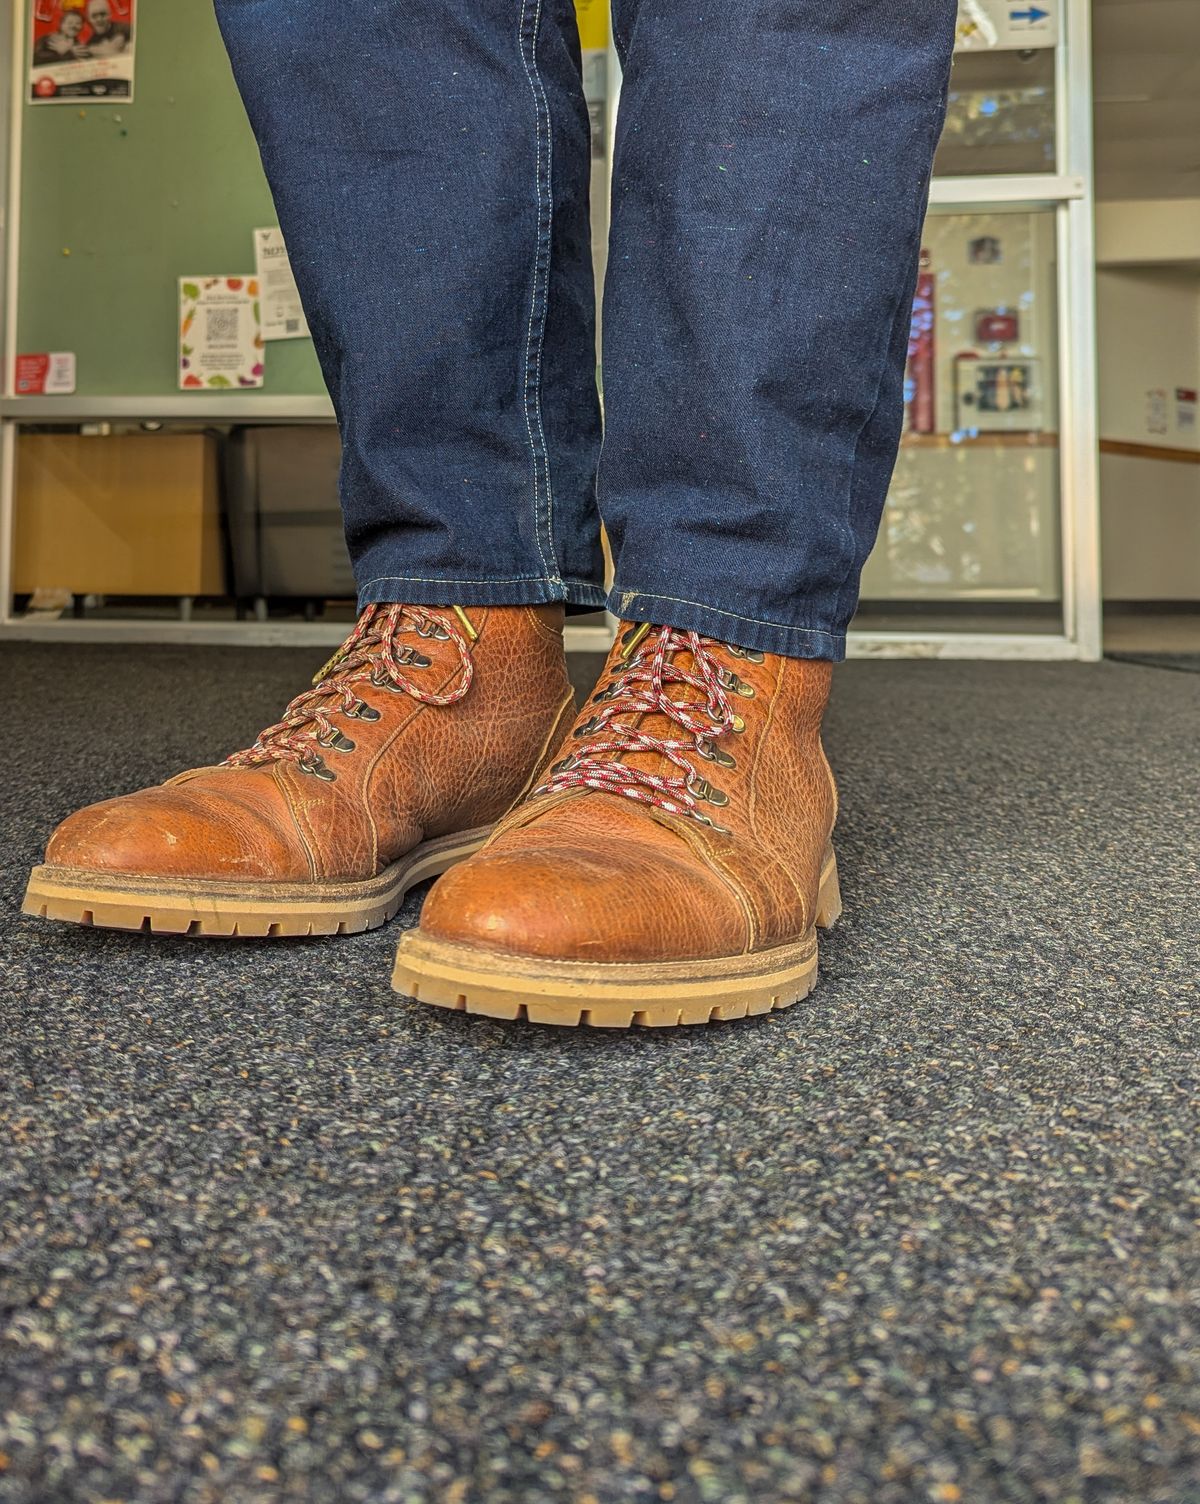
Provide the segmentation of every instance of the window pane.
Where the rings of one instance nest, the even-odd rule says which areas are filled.
[[[1045,48],[1031,51],[977,51],[956,53],[952,74],[946,123],[934,164],[935,176],[1053,172],[1056,166],[1054,63],[1054,49]]]
[[[901,625],[906,609],[926,616],[935,602],[943,624],[981,629],[981,613],[993,627],[996,616],[1013,615],[1013,629],[1061,631],[1060,595],[1055,216],[1052,211],[929,215],[908,369],[906,428],[877,546],[864,573],[860,628],[876,626],[885,607],[889,625]]]

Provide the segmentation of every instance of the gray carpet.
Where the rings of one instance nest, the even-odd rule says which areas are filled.
[[[1182,672],[1200,673],[1200,653],[1146,652],[1114,652],[1106,655],[1115,661]]]
[[[246,945],[132,937],[19,920],[13,910],[46,831],[74,805],[218,756],[247,740],[317,664],[316,652],[52,647],[4,647],[4,992],[0,1022],[0,1500],[220,1504],[286,1500],[452,1504],[817,1501],[821,1504],[1191,1504],[1200,1499],[1200,931],[1198,925],[1200,686],[1195,677],[1143,667],[853,663],[839,672],[829,740],[844,794],[840,844],[847,918],[824,945],[822,982],[809,1002],[767,1020],[669,1034],[565,1032],[446,1015],[393,998],[386,978],[398,926],[414,922],[420,893],[390,930],[350,940]]]

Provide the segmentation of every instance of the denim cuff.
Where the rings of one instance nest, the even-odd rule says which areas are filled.
[[[540,576],[521,576],[503,579],[457,577],[453,578],[434,578],[394,576],[379,576],[363,582],[358,588],[358,607],[360,611],[369,604],[400,602],[412,605],[525,605],[561,602],[594,610],[605,608],[604,586],[594,582],[571,579],[550,579]]]
[[[694,601],[624,588],[617,585],[608,596],[608,610],[619,619],[670,626],[680,630],[693,630],[703,636],[745,648],[791,657],[843,661],[847,652],[845,631],[773,622],[731,612]]]

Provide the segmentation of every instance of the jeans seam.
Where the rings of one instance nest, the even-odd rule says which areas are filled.
[[[519,46],[534,105],[535,121],[535,188],[537,212],[536,236],[529,318],[526,337],[523,405],[533,467],[534,507],[534,537],[546,574],[557,582],[560,576],[554,544],[552,515],[553,503],[551,474],[541,409],[540,392],[541,365],[548,308],[549,270],[553,220],[552,137],[549,108],[537,63],[537,41],[540,29],[542,0],[535,0],[528,52],[526,46],[528,0],[521,0],[519,23]],[[541,502],[544,484],[545,494],[545,537],[554,565],[547,559],[542,536]],[[545,165],[543,169],[543,127],[545,136]],[[535,319],[538,324],[535,355]],[[536,419],[537,435],[535,439],[533,419]],[[546,194],[542,191],[545,172]]]
[[[438,585],[499,585],[534,582],[539,582],[554,585],[576,585],[603,591],[603,587],[596,582],[558,575],[532,574],[503,578],[489,577],[477,577],[467,578],[412,576],[389,574],[364,581],[357,587],[361,591],[378,584],[393,582]]]
[[[616,588],[613,593],[617,596],[620,607],[624,609],[637,600],[659,601],[689,606],[699,610],[745,623],[803,635],[825,637],[834,640],[841,638],[843,633],[825,628],[803,627],[729,611],[699,601],[653,592]]]

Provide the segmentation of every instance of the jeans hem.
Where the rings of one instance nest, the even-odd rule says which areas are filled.
[[[399,601],[413,605],[527,605],[565,603],[593,610],[604,609],[606,597],[603,586],[594,582],[532,575],[501,579],[437,578],[394,576],[375,577],[359,585],[357,606],[360,611],[368,605]]]
[[[643,621],[697,632],[701,635],[749,649],[791,657],[843,661],[846,653],[846,632],[836,629],[781,623],[729,611],[691,600],[616,587],[608,596],[608,610],[622,620]]]

